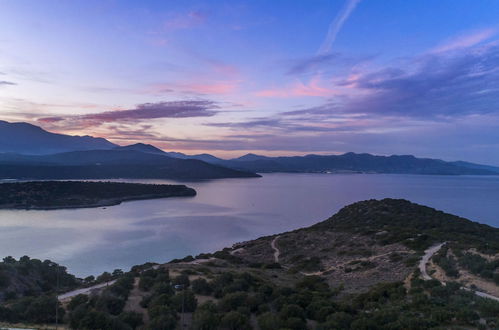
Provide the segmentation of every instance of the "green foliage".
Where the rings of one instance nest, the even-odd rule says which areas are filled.
[[[490,280],[497,280],[499,273],[495,273],[499,270],[499,260],[489,262],[481,256],[473,253],[463,253],[458,258],[459,264],[470,271],[474,274]],[[495,282],[499,284],[499,280]]]
[[[433,261],[444,270],[447,276],[455,278],[459,277],[459,272],[457,268],[457,263],[454,257],[446,255],[448,250],[447,248],[443,248],[433,257]]]
[[[137,328],[143,324],[143,319],[142,314],[136,312],[130,311],[126,311],[128,312],[124,312],[119,315],[119,319],[124,323],[128,325],[133,329]]]
[[[227,329],[232,330],[240,330],[251,329],[249,322],[249,318],[245,315],[239,312],[235,311],[231,311],[224,315],[221,320],[221,325]]]
[[[4,258],[0,265],[0,286],[1,292],[0,297],[0,301],[17,297],[28,296],[36,296],[55,293],[57,287],[62,291],[68,291],[74,288],[80,283],[75,276],[68,274],[65,267],[61,266],[56,263],[49,260],[42,261],[37,259],[32,259],[27,256],[23,256],[18,260],[10,256]]]
[[[383,231],[387,233],[379,238],[379,242],[383,244],[402,243],[411,248],[422,251],[435,243],[446,241],[451,241],[492,253],[499,253],[499,229],[475,222],[400,199],[384,199],[380,201],[372,200],[355,203],[342,209],[331,218],[306,229],[310,231],[321,230],[335,230],[365,234]]]
[[[31,182],[2,183],[0,191],[0,206],[7,205],[11,208],[42,208],[47,207],[51,208],[95,205],[104,200],[124,200],[142,198],[145,196],[150,197],[191,196],[195,195],[195,191],[183,185],[144,184],[113,182],[64,181],[35,181]],[[115,274],[118,276],[122,274]]]
[[[192,285],[192,289],[194,293],[202,295],[210,295],[213,291],[213,289],[211,285],[203,278],[200,278],[193,280],[191,284]]]
[[[193,328],[196,330],[213,330],[218,329],[220,322],[220,317],[217,312],[217,308],[212,302],[208,302],[198,307],[196,311],[193,316]]]
[[[177,312],[181,312],[182,311],[182,307],[184,308],[184,312],[194,312],[197,306],[197,300],[195,297],[194,293],[190,290],[183,290],[176,293],[171,299],[171,305]]]
[[[281,328],[282,324],[281,320],[277,315],[270,312],[266,312],[259,316],[257,320],[259,326],[261,330],[272,330]]]
[[[74,309],[80,305],[85,304],[88,302],[88,296],[83,294],[79,294],[79,295],[74,296],[69,303],[68,306],[67,305],[69,311],[73,311]]]

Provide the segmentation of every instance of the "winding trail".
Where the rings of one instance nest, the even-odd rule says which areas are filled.
[[[274,261],[275,263],[279,263],[280,250],[278,249],[276,245],[277,241],[280,236],[280,234],[273,239],[271,243],[271,247],[274,251],[273,258],[274,256]]]
[[[427,265],[432,256],[442,248],[446,243],[447,242],[445,242],[432,246],[426,250],[424,255],[421,260],[419,264],[419,269],[424,280],[431,280],[432,278],[427,272]]]
[[[82,294],[88,295],[94,290],[100,289],[107,286],[111,285],[117,281],[113,280],[108,282],[98,284],[90,287],[78,289],[76,290],[70,291],[60,295],[57,297],[59,301],[63,301],[73,297],[77,295]]]
[[[425,250],[425,254],[421,260],[419,266],[420,271],[422,276],[424,280],[430,280],[434,279],[427,273],[427,266],[432,256],[440,250],[447,242],[444,242],[433,246]],[[494,296],[487,293],[471,289],[462,285],[460,289],[471,292],[480,297],[485,298],[491,299],[499,302],[499,297]],[[442,285],[446,285],[446,282],[440,281]]]

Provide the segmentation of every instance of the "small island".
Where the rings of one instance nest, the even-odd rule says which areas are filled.
[[[0,209],[45,209],[82,208],[97,207],[117,205],[124,201],[150,199],[173,197],[182,197],[195,196],[197,191],[184,185],[147,184],[133,183],[109,182],[69,181],[32,181],[26,182],[4,183],[0,184]]]

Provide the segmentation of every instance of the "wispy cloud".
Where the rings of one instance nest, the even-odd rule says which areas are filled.
[[[494,36],[498,32],[497,29],[490,28],[476,31],[469,33],[463,34],[446,41],[440,45],[430,51],[435,53],[442,52],[446,52],[458,49],[474,46]]]
[[[150,103],[139,104],[136,108],[132,109],[108,111],[83,115],[69,116],[59,116],[43,117],[38,119],[39,122],[49,124],[56,123],[61,126],[67,124],[74,128],[76,124],[83,127],[98,126],[107,123],[134,122],[148,119],[169,118],[211,117],[217,114],[219,106],[215,102],[207,100],[193,100],[191,101],[177,101]]]
[[[352,13],[361,0],[347,0],[344,6],[335,18],[331,23],[328,30],[326,37],[319,49],[317,54],[322,55],[326,54],[330,52],[338,34],[346,21]]]
[[[0,81],[0,86],[3,85],[17,85],[16,83],[8,81]]]
[[[206,21],[207,17],[206,13],[199,11],[190,11],[186,13],[177,14],[168,19],[164,22],[163,27],[165,31],[169,31],[183,29],[187,29],[192,28],[198,26],[202,24]]]
[[[327,84],[328,83],[324,84],[319,75],[313,77],[306,83],[296,80],[292,85],[281,88],[273,88],[261,90],[256,92],[256,95],[262,97],[284,98],[303,97],[330,97],[341,93],[338,89],[334,88],[331,83]]]
[[[233,92],[237,87],[239,83],[238,81],[213,81],[208,82],[189,82],[167,83],[155,84],[148,87],[145,90],[146,93],[155,94],[160,94],[176,92],[180,93],[189,94],[204,94],[208,95],[213,94],[227,94]]]

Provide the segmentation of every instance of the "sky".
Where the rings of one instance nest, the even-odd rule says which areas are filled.
[[[499,166],[499,0],[396,0],[388,1],[366,0],[181,1],[45,0],[0,0],[0,120],[29,122],[52,132],[103,137],[122,145],[140,142],[149,143],[168,151],[178,151],[190,154],[206,152],[225,158],[239,156],[250,152],[268,155],[337,154],[347,152],[367,152],[381,155],[406,154],[450,160],[466,160]]]

